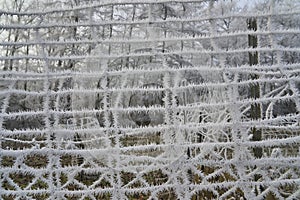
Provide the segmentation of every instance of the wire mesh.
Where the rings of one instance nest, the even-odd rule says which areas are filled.
[[[299,157],[300,134],[299,130],[300,46],[299,38],[300,6],[298,1],[269,1],[252,8],[243,8],[240,1],[162,0],[140,0],[94,1],[75,0],[71,1],[29,1],[8,3],[0,12],[1,31],[0,84],[1,185],[0,192],[2,199],[296,199],[300,198]]]

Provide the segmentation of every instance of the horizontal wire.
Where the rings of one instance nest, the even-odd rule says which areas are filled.
[[[101,44],[133,44],[138,43],[138,44],[142,43],[163,42],[176,42],[181,41],[188,42],[192,41],[193,42],[197,42],[203,40],[216,39],[223,38],[227,38],[243,36],[248,37],[249,34],[256,36],[266,35],[267,36],[271,34],[300,34],[300,29],[285,29],[287,30],[281,29],[283,30],[261,31],[238,31],[226,33],[223,33],[215,35],[191,36],[176,37],[160,38],[148,38],[145,40],[144,38],[140,38],[120,39],[95,39],[73,40],[67,39],[62,41],[48,40],[41,41],[41,42],[33,40],[34,41],[18,42],[11,42],[1,41],[0,46],[19,46],[17,47],[36,45],[45,45],[49,46],[64,45],[68,45]]]

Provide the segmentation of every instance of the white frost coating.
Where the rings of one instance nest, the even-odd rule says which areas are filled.
[[[28,3],[1,1],[0,16],[1,31],[0,42],[0,153],[0,199],[164,199],[299,199],[300,177],[300,121],[299,99],[300,95],[300,3],[296,0],[278,2],[274,0],[254,3],[247,8],[241,7],[244,1],[152,0],[85,1],[81,0],[71,1],[33,0]],[[256,21],[257,29],[247,27],[249,18]],[[255,58],[250,62],[251,55]]]

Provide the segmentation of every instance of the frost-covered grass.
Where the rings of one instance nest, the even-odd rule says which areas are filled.
[[[101,178],[102,173],[92,173],[92,166],[82,166],[82,157],[65,154],[60,156],[61,174],[53,179],[59,178],[59,185],[64,186],[64,190],[71,191],[79,191],[83,188],[77,184],[69,183],[69,175],[66,171],[72,172],[72,168],[80,166],[81,171],[72,178],[87,187],[91,186],[97,182],[95,188],[99,188],[104,189],[113,187],[110,182],[105,179]],[[236,182],[238,179],[221,167],[215,167],[199,164],[196,171],[187,170],[186,172],[191,185],[198,185],[210,183],[212,184]],[[31,169],[46,169],[49,161],[45,155],[33,154],[28,154],[22,162],[18,161],[12,156],[2,156],[1,168],[6,169],[10,168]],[[34,191],[37,190],[49,189],[47,181],[49,173],[43,174],[44,180],[38,180],[32,185],[35,175],[30,173],[25,173],[20,170],[9,174],[10,179],[20,188]],[[143,180],[153,187],[168,184],[170,175],[162,168],[143,173]],[[121,144],[125,147],[137,145],[143,145],[151,143],[161,143],[160,134],[156,133],[149,137],[133,136],[124,137]],[[287,145],[287,146],[264,148],[263,152],[266,157],[279,156],[297,156],[299,153],[295,145]],[[220,197],[227,192],[227,189],[219,187],[214,190],[204,188],[199,192],[195,192],[191,197],[192,200],[205,199],[216,199],[216,192]],[[144,186],[141,182],[130,183],[136,179],[139,174],[122,170],[119,174],[123,186],[130,184],[130,188],[136,189]],[[269,130],[270,135],[265,129],[265,139],[280,138],[288,138],[294,135],[299,135],[299,131],[289,131]],[[173,189],[164,189],[157,194],[158,199],[176,199],[177,195]],[[132,194],[126,194],[127,198],[131,200],[137,200],[150,199],[151,193],[142,191]],[[226,197],[228,198],[241,199],[245,198],[244,192],[238,188]],[[23,149],[30,148],[30,145],[26,144],[21,145],[14,142],[8,142],[4,145],[13,149]],[[296,185],[290,184],[279,187],[280,191],[288,193],[296,190]],[[9,181],[4,180],[1,187],[6,190],[17,190]],[[94,194],[95,199],[111,199],[111,192],[100,194]],[[47,192],[40,194],[33,194],[31,198],[42,199],[46,199],[51,195]],[[139,155],[146,155],[154,157],[162,152],[141,152],[128,152],[131,153],[136,153]],[[277,199],[275,195],[271,191],[265,195],[265,199],[270,200]],[[2,199],[7,200],[14,199],[16,196],[11,195],[9,196],[2,195]],[[280,174],[289,170],[284,167],[278,168]],[[78,199],[78,196],[66,195],[66,199]],[[201,151],[192,151],[191,157],[195,157]],[[278,176],[276,171],[270,171],[269,176]],[[227,152],[227,159],[232,159],[232,152]],[[235,166],[231,166],[233,171],[237,170]],[[42,136],[37,141],[42,141]],[[27,138],[22,138],[25,142]],[[91,199],[86,196],[86,200]]]

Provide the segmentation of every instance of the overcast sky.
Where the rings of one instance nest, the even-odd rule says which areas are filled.
[[[264,0],[238,0],[238,5],[242,6],[242,7],[246,5],[248,5],[249,8],[255,5],[256,2],[261,2]]]

